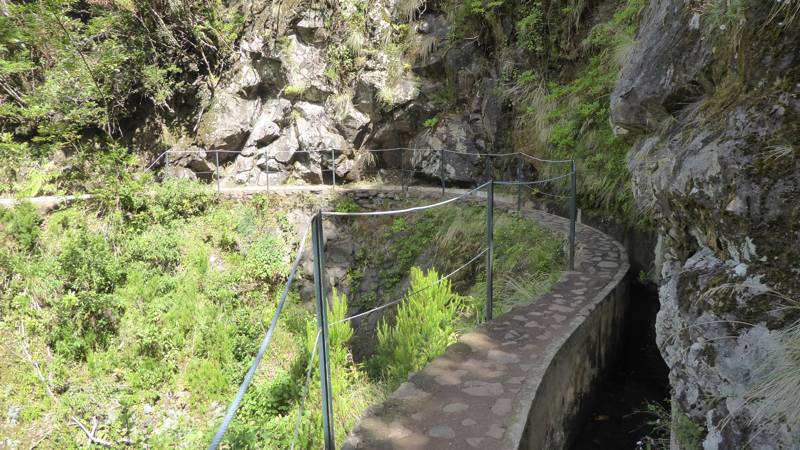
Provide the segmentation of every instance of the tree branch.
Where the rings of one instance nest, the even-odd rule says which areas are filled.
[[[95,437],[95,433],[98,425],[96,417],[92,417],[92,423],[93,425],[91,433],[75,416],[71,416],[71,421],[75,423],[86,435],[87,437],[92,443],[107,447],[112,447],[113,445],[111,442]]]

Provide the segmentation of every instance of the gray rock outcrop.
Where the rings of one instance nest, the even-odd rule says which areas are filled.
[[[658,343],[669,369],[677,415],[685,415],[705,432],[701,443],[678,442],[685,430],[673,429],[673,449],[702,444],[704,450],[797,448],[800,436],[796,423],[762,421],[760,399],[751,394],[787,358],[778,333],[793,321],[794,310],[785,308],[785,299],[800,298],[800,162],[798,146],[800,108],[799,29],[770,18],[774,11],[768,2],[750,5],[740,23],[719,24],[681,0],[649,1],[632,55],[623,70],[611,101],[613,119],[620,132],[644,133],[628,159],[639,207],[657,214],[661,237],[656,257],[661,267],[660,311],[657,322]]]

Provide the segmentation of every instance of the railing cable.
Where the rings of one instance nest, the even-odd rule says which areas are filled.
[[[292,282],[296,276],[310,228],[310,226],[306,226],[299,244],[295,261],[293,265],[269,327],[265,334],[256,356],[247,373],[233,401],[230,405],[222,422],[209,447],[209,450],[216,450],[221,442],[245,394],[251,383],[257,369],[267,349],[276,328],[281,313],[288,295]]]

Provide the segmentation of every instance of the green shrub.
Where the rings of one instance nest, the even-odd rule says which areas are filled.
[[[123,278],[124,274],[107,240],[102,236],[82,228],[68,237],[63,244],[58,255],[58,264],[64,287],[68,292],[93,292],[110,294]]]
[[[7,211],[0,210],[0,222],[5,230],[4,234],[12,239],[16,242],[20,249],[29,252],[35,249],[40,237],[41,233],[40,227],[42,220],[36,208],[30,202],[24,202]],[[4,232],[1,227],[0,232]]]
[[[198,182],[186,180],[169,180],[156,185],[154,198],[152,199],[154,203],[150,209],[153,220],[157,223],[166,224],[175,219],[193,217],[206,211],[214,203],[214,195],[211,188]]]
[[[192,393],[192,402],[198,404],[207,401],[221,399],[223,395],[227,393],[231,385],[231,381],[219,363],[215,361],[198,357],[194,357],[189,363],[184,373],[184,381],[188,390]]]
[[[285,372],[276,376],[269,382],[251,386],[237,414],[239,418],[254,425],[267,422],[271,417],[288,414],[295,405],[302,392],[302,379]]]
[[[672,430],[674,437],[678,444],[679,448],[687,450],[700,450],[703,448],[702,443],[705,433],[705,428],[692,421],[690,417],[683,412],[677,402],[673,401],[672,404],[673,426]]]
[[[285,241],[279,236],[268,234],[256,240],[248,250],[245,259],[243,269],[247,277],[257,281],[267,282],[276,281],[287,275],[289,267],[288,264],[288,247]]]
[[[76,360],[86,359],[87,352],[100,349],[105,349],[117,331],[119,320],[123,310],[120,300],[117,296],[93,292],[81,292],[76,294],[66,294],[56,303],[54,309],[55,323],[49,335],[48,342],[57,354]]]
[[[409,372],[416,371],[444,352],[447,347],[455,341],[455,319],[461,303],[461,298],[452,291],[450,281],[446,279],[439,282],[440,275],[432,269],[425,273],[419,268],[413,267],[410,272],[410,283],[409,292],[398,307],[393,326],[385,319],[379,324],[377,355],[371,364],[382,369],[381,373],[390,383],[397,385],[404,380]]]
[[[83,292],[111,293],[124,276],[123,272],[107,240],[102,236],[82,228],[66,238],[57,257],[58,266],[66,290],[74,293]]]
[[[334,210],[337,212],[343,212],[347,213],[352,212],[357,212],[361,210],[360,206],[358,204],[355,200],[347,196],[343,196],[336,199],[334,203]]]
[[[535,54],[541,54],[545,49],[545,39],[543,35],[545,23],[545,19],[540,1],[535,1],[529,8],[526,15],[517,22],[516,28],[518,40],[524,48]]]
[[[125,247],[126,251],[126,257],[129,261],[146,263],[153,268],[159,268],[165,270],[171,270],[179,265],[181,255],[180,250],[181,238],[172,231],[162,226],[155,226],[148,229],[143,233],[132,238]]]

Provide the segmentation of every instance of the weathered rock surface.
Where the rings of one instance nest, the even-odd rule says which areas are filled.
[[[447,181],[461,183],[468,183],[474,180],[480,179],[483,171],[483,159],[478,155],[482,150],[477,144],[471,127],[458,117],[447,117],[440,120],[434,129],[421,132],[414,140],[414,148],[426,150],[413,153],[412,161],[413,167],[427,176],[438,178],[442,170]],[[440,162],[444,154],[444,167],[442,168]],[[443,153],[440,149],[447,150]]]
[[[622,131],[646,133],[629,157],[636,197],[641,207],[655,212],[661,225],[657,255],[663,280],[660,292],[662,308],[657,321],[658,342],[669,369],[677,409],[706,430],[702,445],[705,450],[750,448],[759,449],[796,448],[800,431],[791,424],[754,422],[760,402],[747,396],[787,357],[777,333],[794,319],[775,293],[795,299],[800,297],[800,159],[798,155],[800,104],[799,29],[769,20],[772,4],[751,5],[737,36],[680,0],[650,1],[635,45],[612,97],[612,117]],[[685,448],[696,443],[674,442],[672,448]],[[673,429],[674,438],[686,434]]]
[[[495,91],[497,77],[482,50],[470,39],[452,48],[448,43],[451,28],[446,14],[430,5],[422,15],[410,23],[412,50],[399,55],[385,44],[397,38],[396,24],[409,21],[404,14],[398,15],[394,0],[380,0],[368,3],[364,12],[347,3],[335,12],[325,5],[301,8],[276,21],[259,14],[250,33],[242,40],[238,60],[223,74],[201,116],[194,143],[202,151],[221,150],[224,175],[238,183],[250,184],[265,180],[264,171],[285,173],[287,178],[318,182],[332,170],[330,150],[336,149],[336,176],[355,181],[363,171],[352,149],[450,145],[467,152],[482,151],[494,146],[501,121],[505,112]],[[473,156],[456,156],[446,165],[447,180],[465,183],[482,172]],[[451,106],[443,106],[442,94],[452,91],[460,107],[447,112],[449,118],[432,134],[423,133],[423,123]],[[378,155],[378,168],[396,169],[412,163],[398,152]],[[436,154],[425,154],[417,161],[422,167],[422,175],[439,178]],[[364,30],[352,30],[335,22],[342,20],[367,21]],[[271,38],[265,37],[263,27],[279,34]]]

